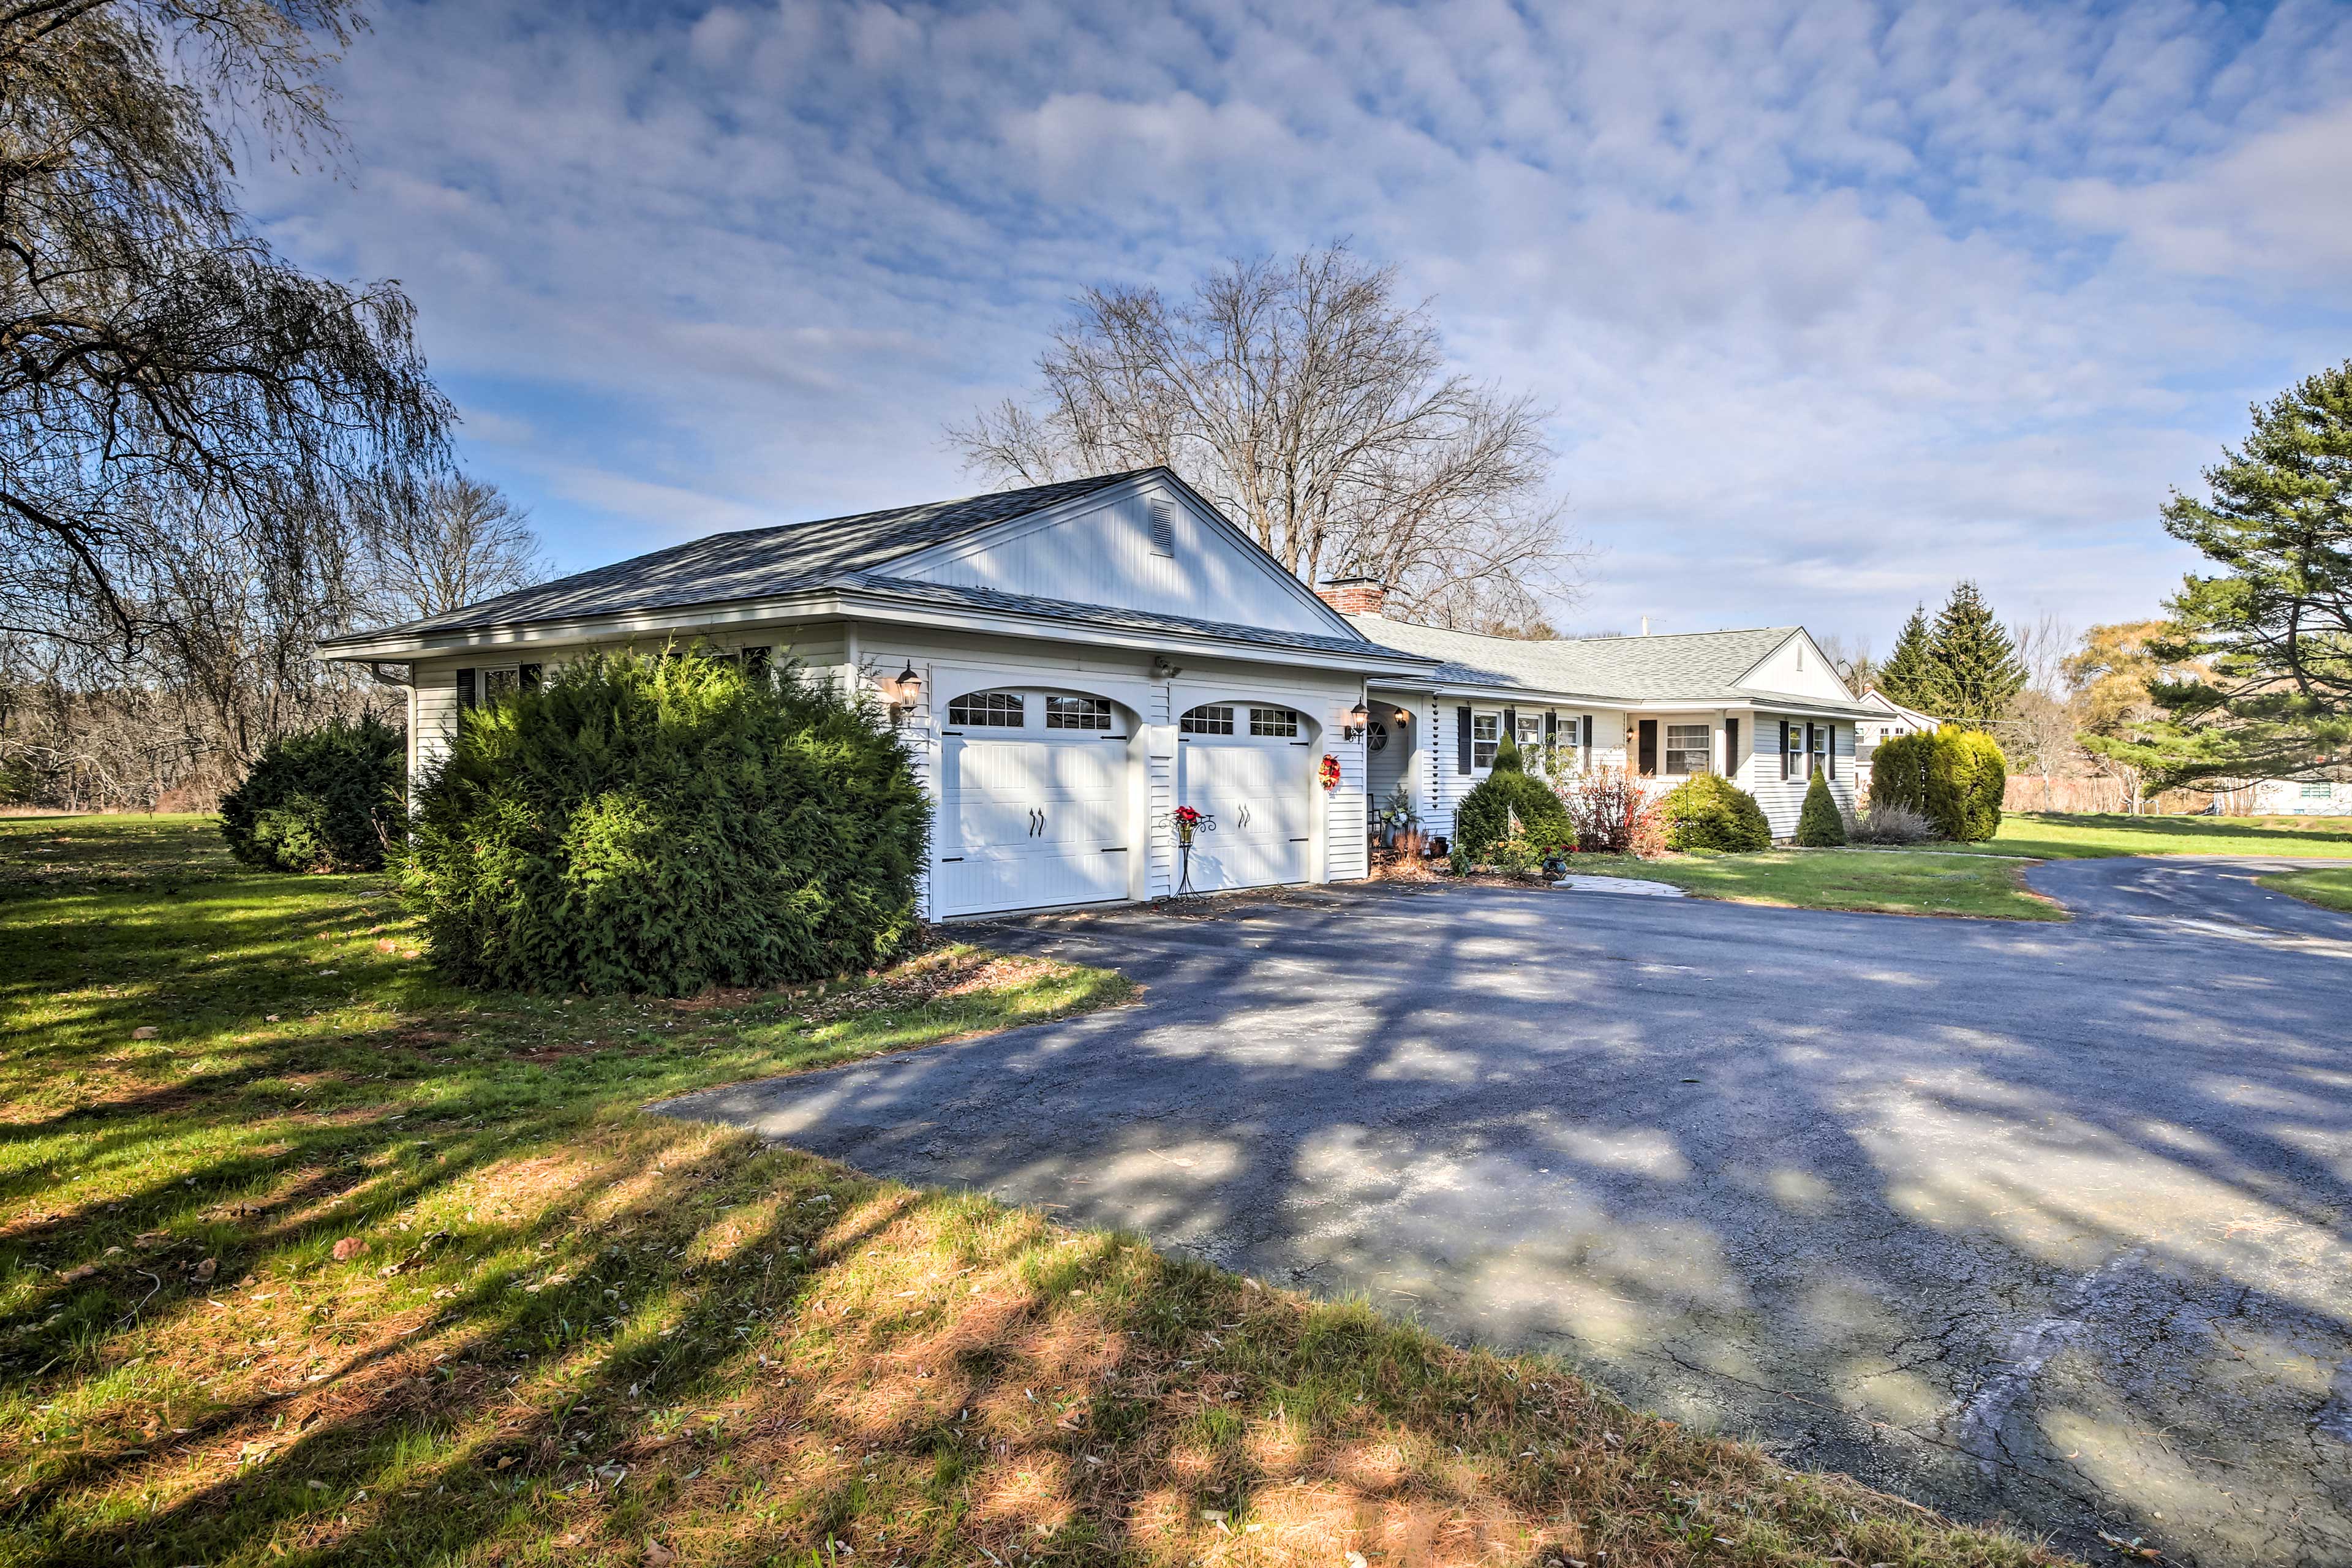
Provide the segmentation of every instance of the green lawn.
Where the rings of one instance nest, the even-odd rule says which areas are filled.
[[[1786,849],[1731,855],[1679,854],[1645,861],[1628,857],[1575,856],[1571,869],[1580,874],[1633,877],[1668,882],[1703,897],[1786,907],[1905,914],[2040,920],[2067,919],[2061,908],[2022,888],[2020,862],[1969,856],[1901,851]]]
[[[2352,912],[2352,868],[2312,869],[2259,878],[2260,885],[2331,909]]]
[[[948,946],[892,973],[801,991],[669,1002],[463,994],[429,975],[412,924],[375,878],[264,878],[228,864],[203,819],[0,820],[0,1564],[268,1565],[323,1563],[727,1564],[1223,1563],[1582,1562],[1598,1564],[2035,1564],[2050,1555],[1621,1407],[1552,1362],[1456,1350],[1358,1304],[1320,1305],[986,1200],[872,1182],[795,1151],[643,1114],[647,1100],[1120,1002],[1132,989],[1114,974]]]
[[[1916,849],[1776,850],[1731,856],[1673,855],[1654,862],[1607,857],[1577,857],[1577,871],[1670,881],[1698,896],[1787,907],[1895,913],[2033,920],[2064,920],[2063,908],[2026,889],[2021,875],[2025,860],[2168,854],[2233,855],[2352,858],[2352,818],[2215,818],[2011,814],[1990,842]],[[2271,885],[2325,904],[2352,897],[2352,878],[2342,872],[2317,871],[2268,880]]]
[[[2197,855],[2352,858],[2352,817],[2221,817],[2008,814],[1994,839],[1982,844],[1948,847],[1974,852],[2025,856],[2051,859],[2132,855]]]

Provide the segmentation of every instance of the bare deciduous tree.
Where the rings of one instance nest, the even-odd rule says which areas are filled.
[[[208,536],[230,528],[278,574],[303,570],[299,558],[354,484],[398,485],[440,463],[451,413],[413,346],[411,303],[394,283],[351,289],[289,267],[250,231],[234,192],[230,130],[242,123],[274,149],[331,149],[337,136],[318,77],[356,23],[348,0],[0,0],[0,626],[76,642],[134,645],[156,630],[135,579],[182,543],[172,528],[202,518]]]
[[[550,571],[527,509],[516,508],[495,484],[459,474],[431,482],[418,497],[396,496],[363,510],[362,531],[370,553],[368,584],[362,602],[372,619],[401,623],[434,616],[546,580]]]
[[[1822,650],[1848,688],[1858,696],[1869,689],[1879,667],[1872,655],[1870,640],[1865,637],[1858,637],[1850,640],[1842,635],[1831,635],[1821,639]]]
[[[1509,395],[1449,369],[1427,304],[1404,309],[1393,301],[1394,268],[1368,266],[1341,246],[1282,261],[1234,262],[1202,279],[1187,300],[1172,304],[1153,289],[1089,289],[1038,362],[1044,385],[1038,408],[1010,401],[947,433],[971,470],[996,480],[1038,482],[1165,463],[1244,528],[1286,567],[1309,583],[1343,572],[1382,579],[1401,616],[1454,626],[1540,622],[1545,600],[1566,602],[1573,592],[1540,408],[1530,395]]]

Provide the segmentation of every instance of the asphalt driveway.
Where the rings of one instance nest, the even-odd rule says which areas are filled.
[[[2244,864],[2108,859],[2037,868],[2032,882],[2079,912],[2071,925],[1911,920],[1535,890],[1380,889],[1286,896],[1196,919],[1132,911],[992,927],[990,942],[1120,968],[1149,988],[1139,1006],[676,1102],[674,1113],[729,1121],[902,1180],[972,1186],[1325,1294],[1363,1293],[1454,1338],[1559,1352],[1632,1401],[1765,1441],[1790,1464],[1842,1469],[1969,1519],[2002,1518],[2092,1552],[2099,1532],[2147,1539],[2176,1563],[2352,1563],[2352,921],[2259,889]]]

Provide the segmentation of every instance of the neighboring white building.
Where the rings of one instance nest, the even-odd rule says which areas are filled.
[[[1940,728],[1940,720],[1894,701],[1874,687],[1864,692],[1859,704],[1864,710],[1857,723],[1857,760],[1859,769],[1866,774],[1876,746],[1886,740],[1912,734],[1932,732]]]
[[[889,700],[937,811],[925,910],[938,919],[1167,896],[1178,888],[1171,811],[1188,804],[1216,820],[1192,858],[1195,889],[1343,880],[1367,874],[1370,804],[1407,778],[1429,829],[1450,832],[1453,805],[1486,771],[1505,725],[1530,742],[1568,730],[1580,765],[1624,762],[1666,784],[1693,771],[1724,769],[1759,796],[1778,835],[1792,832],[1805,779],[1819,767],[1850,804],[1858,705],[1801,628],[1527,644],[1432,630],[1381,617],[1377,585],[1343,582],[1312,593],[1167,468],[1158,468],[702,539],[401,626],[326,639],[319,657],[408,667],[411,773],[434,767],[467,706],[537,679],[547,664],[602,649],[689,643],[817,673]]]
[[[2258,816],[2290,815],[2330,816],[2352,816],[2352,782],[2273,780],[2258,781],[2252,787],[2252,814]]]

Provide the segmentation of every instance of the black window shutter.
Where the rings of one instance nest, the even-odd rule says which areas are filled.
[[[1514,709],[1507,707],[1502,712],[1500,734],[1509,738],[1516,748],[1517,744],[1516,713]]]
[[[518,683],[521,689],[530,690],[538,689],[541,685],[543,667],[539,663],[523,663],[519,666]]]
[[[1836,727],[1833,723],[1824,727],[1825,752],[1828,775],[1833,782],[1836,778]]]
[[[1736,718],[1727,718],[1725,725],[1726,742],[1726,753],[1724,772],[1726,777],[1736,776],[1739,764],[1739,740],[1740,721]]]
[[[1457,773],[1466,775],[1472,773],[1472,710],[1466,706],[1457,707]]]
[[[1653,718],[1639,721],[1639,772],[1643,776],[1654,776],[1658,764],[1658,721]]]
[[[460,668],[456,672],[457,707],[461,713],[476,704],[476,670],[471,668]]]
[[[1547,710],[1545,718],[1545,739],[1548,743],[1556,743],[1559,728],[1559,717],[1556,711]]]
[[[1784,782],[1790,778],[1790,722],[1784,719],[1779,722],[1780,737],[1779,750],[1780,758],[1780,775]]]
[[[761,677],[767,675],[772,665],[772,647],[764,646],[745,647],[741,651],[741,663],[747,675]]]

